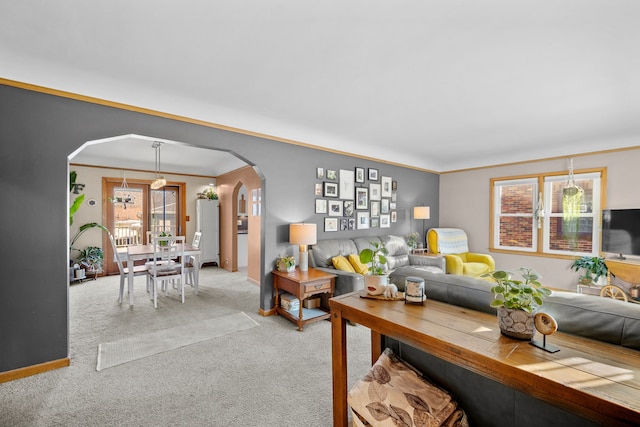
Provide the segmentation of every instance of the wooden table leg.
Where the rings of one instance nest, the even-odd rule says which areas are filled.
[[[333,427],[348,427],[347,385],[347,358],[346,325],[347,321],[342,316],[341,311],[332,311],[331,317],[332,327],[332,368],[333,390]]]
[[[371,361],[372,367],[376,363],[382,353],[382,334],[376,331],[371,330]]]

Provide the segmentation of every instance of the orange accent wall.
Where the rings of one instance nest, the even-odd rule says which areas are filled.
[[[237,227],[236,223],[238,214],[238,190],[244,184],[249,195],[248,208],[248,278],[260,284],[260,259],[261,237],[261,217],[252,215],[251,208],[251,198],[252,190],[262,189],[262,180],[251,166],[247,166],[216,177],[216,188],[220,202],[220,266],[229,271],[237,271]]]

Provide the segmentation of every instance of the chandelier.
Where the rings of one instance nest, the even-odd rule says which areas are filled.
[[[152,146],[155,150],[155,180],[151,184],[150,189],[155,190],[160,189],[166,185],[166,180],[160,173],[160,150],[162,143],[157,141],[155,141]]]
[[[124,171],[122,172],[123,178],[122,182],[118,188],[114,188],[114,197],[110,198],[109,197],[109,201],[116,204],[118,203],[122,203],[124,209],[126,209],[127,205],[131,205],[134,204],[134,198],[131,193],[130,189],[126,180],[126,172]],[[122,196],[116,196],[115,194],[116,190]]]

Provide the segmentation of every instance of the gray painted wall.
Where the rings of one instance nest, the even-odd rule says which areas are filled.
[[[87,141],[131,133],[186,142],[198,146],[228,149],[253,163],[264,178],[263,195],[263,224],[260,307],[267,310],[272,306],[272,281],[270,273],[277,255],[296,250],[288,241],[288,223],[303,221],[318,223],[318,239],[387,234],[402,234],[421,230],[422,224],[411,219],[411,207],[424,203],[431,206],[431,217],[425,228],[438,225],[439,175],[312,149],[85,102],[0,85],[0,199],[2,203],[1,233],[5,242],[15,245],[4,250],[5,259],[12,265],[4,271],[0,294],[0,372],[68,357],[68,165],[67,156]],[[323,216],[314,214],[315,198],[314,189],[316,168],[351,169],[357,166],[378,168],[380,175],[390,176],[398,182],[398,222],[387,229],[328,233],[323,232]]]

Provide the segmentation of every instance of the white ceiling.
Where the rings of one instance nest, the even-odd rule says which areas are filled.
[[[496,164],[640,145],[640,0],[313,0],[188,0],[184,1],[114,0],[106,2],[21,0],[0,2],[0,77],[161,111],[439,172]]]

